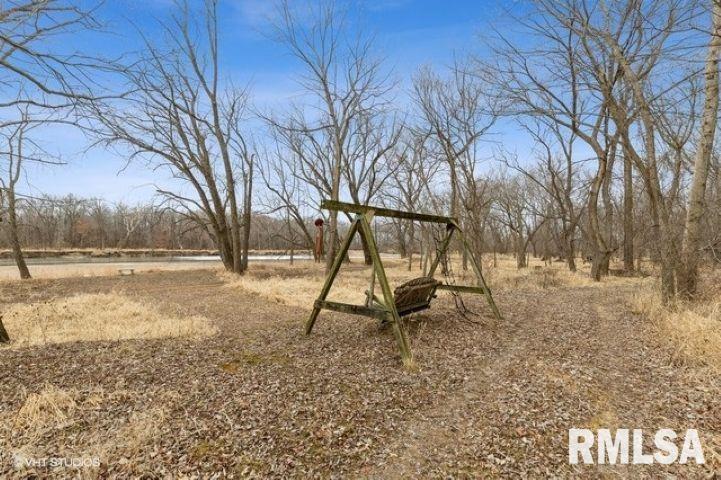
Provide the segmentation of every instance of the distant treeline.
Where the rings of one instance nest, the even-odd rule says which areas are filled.
[[[47,195],[39,197],[22,197],[18,203],[19,231],[22,244],[27,249],[91,248],[100,249],[183,249],[216,250],[216,246],[208,231],[196,222],[171,209],[152,203],[133,205],[122,203],[112,203],[96,198],[83,198],[72,195],[60,197]],[[288,250],[292,246],[287,240],[287,225],[281,220],[265,215],[253,215],[253,227],[250,239],[250,249]],[[6,235],[0,235],[0,249],[11,247]],[[308,248],[304,245],[295,245],[296,248]],[[312,219],[307,222],[312,226]]]

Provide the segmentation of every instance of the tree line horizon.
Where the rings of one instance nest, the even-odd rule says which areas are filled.
[[[457,216],[476,254],[513,252],[518,268],[526,268],[527,254],[560,258],[574,272],[579,256],[592,259],[591,277],[597,281],[609,273],[610,261],[616,257],[630,275],[646,257],[659,266],[661,292],[665,301],[696,296],[701,268],[721,249],[721,217],[714,207],[721,204],[717,126],[719,94],[718,61],[721,54],[721,4],[716,0],[528,0],[521,14],[508,10],[502,28],[492,25],[487,34],[471,39],[484,52],[457,56],[445,67],[420,66],[410,74],[409,104],[394,102],[396,82],[377,50],[374,35],[348,19],[355,1],[277,2],[267,38],[283,46],[300,70],[295,79],[304,96],[279,109],[263,111],[253,104],[253,88],[236,86],[218,61],[223,37],[218,25],[219,0],[176,1],[154,36],[139,34],[144,49],[110,60],[53,44],[53,38],[105,29],[97,10],[70,0],[11,0],[0,6],[0,87],[9,99],[0,105],[0,199],[6,244],[13,250],[22,279],[31,277],[21,249],[38,243],[70,244],[79,242],[211,244],[218,249],[226,269],[241,275],[248,267],[249,249],[284,244],[286,249],[313,249],[315,217],[326,219],[326,259],[329,266],[343,230],[337,212],[320,212],[320,198]],[[30,199],[16,190],[29,164],[50,164],[59,169],[66,160],[50,155],[38,132],[53,123],[81,130],[90,146],[125,151],[128,159],[171,174],[174,187],[156,187],[158,202],[131,206],[75,197]],[[382,226],[383,248],[408,256],[434,248],[433,233],[412,222],[390,221]],[[498,145],[490,156],[487,146],[503,122],[534,145],[522,159],[509,145]]]

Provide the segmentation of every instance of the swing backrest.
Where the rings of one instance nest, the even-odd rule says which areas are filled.
[[[431,277],[419,277],[406,282],[399,286],[394,291],[394,298],[396,309],[400,317],[429,308],[431,300],[435,297],[436,290],[440,282]]]

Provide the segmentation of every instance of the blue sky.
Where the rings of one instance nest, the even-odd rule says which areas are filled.
[[[401,104],[411,76],[422,65],[444,66],[452,62],[454,56],[462,56],[467,53],[481,53],[479,36],[491,23],[498,24],[503,8],[518,3],[499,0],[465,0],[445,1],[423,0],[364,0],[349,21],[362,23],[376,35],[376,49],[400,81],[398,100]],[[255,103],[262,108],[279,108],[301,94],[294,79],[300,65],[286,53],[285,48],[266,36],[268,21],[274,10],[271,0],[221,0],[221,69],[238,84],[250,84]],[[55,127],[43,134],[48,150],[61,156],[67,165],[29,171],[22,191],[29,194],[46,193],[60,195],[71,193],[88,197],[102,197],[112,202],[121,201],[132,203],[149,200],[154,194],[153,183],[166,183],[162,172],[153,172],[140,164],[133,164],[121,171],[126,162],[120,155],[100,148],[88,149],[88,142],[80,132],[65,128]],[[152,35],[158,31],[157,20],[173,11],[172,0],[110,0],[99,13],[107,24],[109,33],[101,35],[95,34],[75,40],[84,45],[91,45],[109,56],[127,49],[140,48],[137,28]],[[502,139],[512,131],[512,125],[504,124],[495,139]]]

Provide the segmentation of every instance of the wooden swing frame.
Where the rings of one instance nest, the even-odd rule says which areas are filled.
[[[403,313],[408,314],[428,307],[432,296],[436,289],[462,293],[483,294],[496,318],[501,321],[502,317],[483,277],[480,267],[456,219],[452,217],[418,213],[328,200],[324,200],[320,203],[322,209],[356,214],[349,230],[334,258],[333,263],[311,313],[305,325],[306,336],[310,334],[321,310],[329,310],[374,318],[390,324],[397,342],[404,365],[413,365],[413,357],[405,326],[396,306],[393,292],[390,287],[372,229],[371,224],[374,217],[388,217],[412,220],[421,222],[445,224],[447,232],[426,276],[432,279],[440,261],[450,246],[454,233],[458,234],[477,279],[477,286],[454,285],[439,282],[432,290],[427,304]],[[356,233],[360,234],[366,242],[372,261],[372,274],[366,305],[357,305],[330,301],[326,299]],[[376,277],[383,295],[381,299],[372,294]]]

